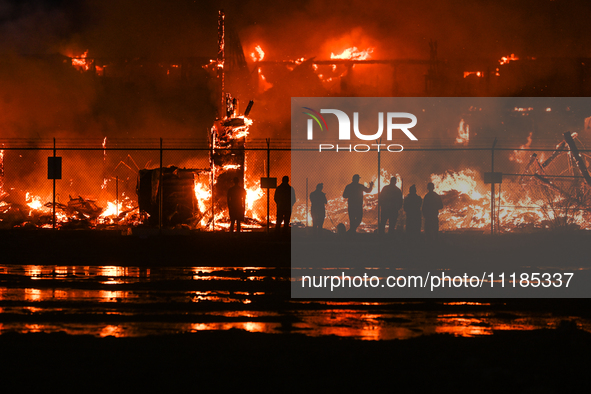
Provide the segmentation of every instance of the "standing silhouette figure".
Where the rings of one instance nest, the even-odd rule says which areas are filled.
[[[422,208],[423,216],[425,220],[425,234],[430,237],[434,237],[438,234],[439,230],[439,210],[443,209],[443,204],[441,198],[434,190],[435,186],[431,181],[427,185],[428,193],[424,197]]]
[[[239,177],[233,178],[234,185],[228,190],[227,195],[227,199],[230,221],[231,222],[229,231],[232,233],[234,232],[234,226],[236,222],[236,226],[237,232],[241,232],[241,223],[244,219],[245,209],[246,192],[241,183]]]
[[[380,215],[380,224],[379,233],[384,235],[386,223],[389,222],[389,226],[388,233],[393,236],[395,233],[396,224],[398,219],[399,211],[402,207],[403,201],[402,191],[396,186],[397,179],[394,175],[390,180],[389,184],[383,187],[379,197]]]
[[[373,188],[373,182],[367,187],[359,183],[360,176],[356,173],[352,179],[351,183],[347,185],[343,193],[343,198],[348,199],[348,211],[350,226],[348,232],[355,233],[362,220],[363,212],[363,193],[369,193]]]
[[[326,214],[325,207],[327,201],[326,194],[322,191],[323,187],[323,183],[319,183],[317,186],[315,191],[310,194],[311,207],[311,211],[313,224],[313,228],[315,233],[321,233]]]
[[[404,200],[404,210],[406,214],[406,232],[411,236],[415,237],[419,235],[421,230],[421,210],[422,200],[420,196],[416,192],[416,186],[412,185],[409,190],[409,193]]]
[[[284,231],[287,232],[288,230],[293,206],[296,200],[294,188],[289,183],[289,177],[285,175],[282,179],[282,183],[275,189],[274,200],[277,207],[277,211],[276,232],[280,231],[281,224],[284,223]]]

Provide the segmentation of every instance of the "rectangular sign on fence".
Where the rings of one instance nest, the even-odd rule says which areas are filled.
[[[48,179],[62,179],[62,157],[48,157]]]

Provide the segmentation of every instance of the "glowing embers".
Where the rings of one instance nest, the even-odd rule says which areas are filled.
[[[480,71],[464,71],[463,76],[465,78],[469,77],[470,76],[480,77],[484,77],[484,73]]]
[[[87,59],[88,51],[87,49],[84,53],[76,57],[72,57],[72,66],[78,70],[81,71],[89,71],[91,66],[92,62],[91,60]]]
[[[512,54],[508,56],[504,56],[498,61],[500,65],[504,65],[507,64],[512,61],[516,61],[519,60],[519,57],[518,57],[513,54]]]
[[[122,223],[139,225],[139,219],[138,215],[139,213],[137,201],[131,198],[124,193],[123,193],[121,199],[113,201],[107,201],[107,206],[99,216],[98,221],[99,223],[108,224],[115,224]]]

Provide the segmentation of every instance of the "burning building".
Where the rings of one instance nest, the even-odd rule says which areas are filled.
[[[16,122],[11,116],[27,119],[29,113],[40,119],[36,124],[19,123],[15,130],[33,130],[25,137],[36,138],[62,128],[68,131],[58,137],[81,136],[85,139],[142,135],[191,138],[196,134],[207,143],[207,158],[197,164],[169,159],[160,169],[154,158],[136,160],[140,165],[131,167],[125,199],[118,193],[106,193],[104,187],[122,183],[106,172],[91,178],[77,174],[63,181],[72,187],[60,193],[56,204],[60,223],[66,223],[67,217],[94,222],[122,223],[121,213],[132,223],[139,223],[139,211],[146,212],[144,223],[169,225],[186,224],[211,229],[220,228],[226,207],[226,193],[234,177],[245,180],[250,207],[253,200],[261,202],[263,193],[257,183],[261,168],[284,166],[280,175],[288,175],[290,152],[277,152],[271,163],[263,158],[248,160],[247,142],[262,136],[271,137],[280,145],[289,135],[287,101],[292,96],[462,96],[591,95],[588,58],[578,53],[549,56],[526,54],[523,49],[510,47],[459,56],[445,49],[450,43],[430,41],[410,50],[366,27],[352,29],[361,32],[353,34],[341,29],[322,29],[323,37],[312,46],[308,43],[280,45],[265,37],[264,28],[255,35],[250,28],[242,28],[241,35],[251,55],[245,58],[241,42],[224,27],[224,15],[220,14],[218,20],[218,57],[213,60],[208,56],[108,56],[92,47],[67,52],[68,56],[23,56],[16,64],[0,58],[0,73],[12,69],[19,83],[14,92],[31,91],[39,85],[46,91],[69,97],[59,110],[39,104],[37,111],[16,111],[15,107],[32,100],[15,95],[7,105],[5,126]],[[3,223],[48,223],[34,220],[35,216],[45,216],[53,207],[49,193],[24,185],[14,190],[13,151],[7,150],[1,209],[5,217],[20,217],[14,221],[6,219]],[[486,210],[491,199],[483,190],[481,165],[461,169],[431,168],[429,173],[444,179],[447,174],[470,174],[485,201],[481,215],[476,209],[462,217],[458,203],[470,194],[461,192],[462,184],[440,191],[449,193],[449,206],[455,207],[448,217],[458,217],[449,228],[488,226]],[[478,130],[467,116],[456,120],[458,135],[444,135],[453,147],[470,149],[478,143]],[[529,153],[521,150],[508,159],[515,168],[510,172],[528,174],[523,179],[542,185],[543,181],[533,176],[532,169],[514,169],[529,162]],[[238,92],[237,96],[257,99],[257,130],[250,130],[249,108],[241,111],[239,102],[226,91]],[[30,69],[60,70],[53,79],[64,85],[51,84],[47,76],[24,83]],[[75,191],[79,177],[102,186],[100,190],[86,193]],[[164,121],[151,113],[161,109],[175,114],[175,119]],[[121,111],[103,123],[87,118],[97,113],[96,119],[105,120],[104,108],[114,111]],[[498,206],[535,206],[518,198]],[[22,158],[37,163],[45,158],[27,151]],[[264,210],[261,205],[249,215],[259,220]],[[104,93],[93,107],[85,98]],[[544,176],[555,186],[564,181],[552,180],[549,175],[560,175],[562,170]],[[172,108],[184,105],[190,109],[176,114]],[[519,113],[526,119],[532,112],[525,106]],[[578,167],[572,160],[564,164],[576,172]],[[191,117],[191,113],[202,109],[207,115]],[[522,140],[510,146],[529,148]],[[298,196],[303,196],[304,185],[297,185]],[[41,104],[58,101],[54,95]],[[540,138],[534,133],[531,138],[534,142]],[[138,142],[130,138],[128,147]],[[503,184],[503,195],[510,193]],[[139,195],[135,196],[136,178]]]

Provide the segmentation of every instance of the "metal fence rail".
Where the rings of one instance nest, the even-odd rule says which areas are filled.
[[[446,206],[440,213],[441,229],[445,231],[468,231],[504,232],[541,228],[574,227],[591,229],[589,187],[566,146],[559,149],[547,145],[534,148],[508,147],[506,143],[496,148],[480,146],[475,147],[435,146],[409,148],[400,153],[370,151],[365,153],[331,152],[318,156],[314,148],[301,144],[292,149],[290,140],[270,140],[253,139],[247,141],[244,185],[248,192],[246,228],[263,229],[275,222],[276,209],[271,188],[267,205],[267,189],[260,189],[260,178],[269,176],[280,180],[285,174],[289,176],[297,198],[292,215],[292,226],[311,226],[308,197],[318,183],[323,183],[328,200],[325,228],[334,231],[339,223],[348,224],[346,202],[342,197],[343,188],[350,182],[353,174],[360,174],[362,183],[375,182],[374,190],[366,196],[362,231],[373,232],[377,229],[379,220],[377,204],[379,192],[395,174],[404,196],[413,183],[422,197],[426,192],[426,184],[433,181]],[[2,156],[0,171],[0,228],[52,226],[52,210],[58,207],[57,220],[64,227],[82,225],[97,228],[141,225],[146,220],[137,210],[138,175],[140,170],[173,167],[203,171],[196,178],[196,188],[201,191],[200,219],[186,225],[204,230],[225,230],[227,226],[227,211],[215,211],[206,197],[211,185],[204,173],[210,170],[210,148],[206,140],[194,139],[177,139],[55,140],[55,155],[62,158],[62,178],[55,181],[55,198],[53,191],[53,181],[48,178],[47,158],[54,155],[54,140],[12,139],[0,141]],[[60,209],[76,200],[81,204],[93,204],[101,213],[92,218],[69,220]],[[502,172],[503,182],[494,188],[484,182],[484,172]],[[545,167],[543,176],[529,163],[534,156],[536,163],[542,163],[554,153],[556,157]],[[584,160],[589,161],[591,151],[581,147],[579,151]],[[399,232],[404,230],[404,215],[402,211],[397,225]]]

